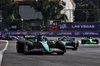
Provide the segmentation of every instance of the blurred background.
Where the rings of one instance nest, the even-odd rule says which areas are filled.
[[[0,0],[0,30],[3,31],[57,31],[57,23],[67,23],[72,22],[70,23],[77,22],[100,22],[100,0]]]

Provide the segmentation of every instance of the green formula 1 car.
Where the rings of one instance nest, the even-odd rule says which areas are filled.
[[[43,53],[41,54],[48,53],[54,53],[54,52],[58,54],[56,55],[63,55],[66,51],[65,47],[61,41],[56,42],[56,43],[53,41],[49,40],[45,37],[41,35],[33,36],[26,35],[24,38],[21,38],[17,39],[16,48],[17,52],[20,53],[29,54],[29,52],[38,53]]]
[[[81,40],[81,43],[84,44],[98,44],[99,43],[98,39],[94,39],[94,37],[83,37],[85,38]]]

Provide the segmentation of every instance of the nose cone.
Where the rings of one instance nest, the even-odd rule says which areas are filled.
[[[47,43],[47,41],[40,41],[40,42],[43,46],[46,51],[49,51],[49,47]]]

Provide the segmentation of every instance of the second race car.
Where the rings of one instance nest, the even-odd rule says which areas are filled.
[[[67,50],[68,49],[77,50],[79,46],[79,42],[74,40],[76,39],[74,38],[70,38],[68,35],[67,37],[65,36],[62,38],[58,38],[58,41],[63,41],[64,44]]]

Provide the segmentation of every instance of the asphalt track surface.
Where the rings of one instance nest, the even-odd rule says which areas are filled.
[[[3,60],[2,61],[2,65],[0,66],[100,66],[100,44],[98,45],[81,45],[80,43],[80,46],[77,51],[67,50],[67,52],[63,55],[56,55],[55,53],[53,54],[48,54],[42,55],[34,54],[26,55],[19,53],[16,52],[16,41],[9,41],[8,49],[4,52]],[[50,39],[54,39],[53,37],[51,37],[53,38],[49,37]],[[77,40],[80,39],[82,38],[77,38]]]
[[[6,42],[1,42],[0,40],[0,51],[3,50],[6,44]]]

